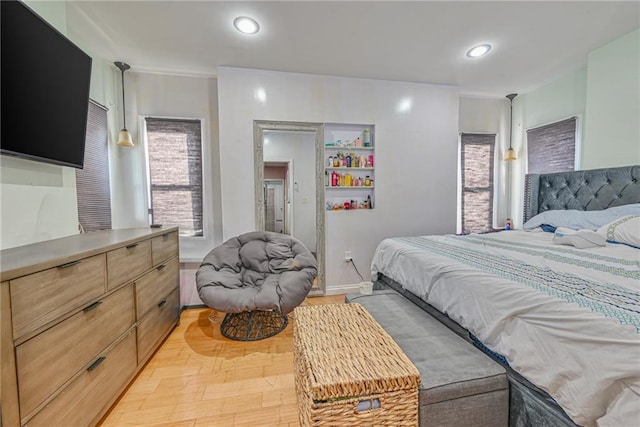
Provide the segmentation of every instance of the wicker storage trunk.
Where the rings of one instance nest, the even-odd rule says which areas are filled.
[[[294,333],[294,374],[301,426],[418,426],[418,391],[420,376],[416,368],[393,340],[360,304],[338,304],[301,307],[295,308]]]

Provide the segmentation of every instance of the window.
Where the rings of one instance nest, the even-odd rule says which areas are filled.
[[[88,112],[86,136],[85,140],[84,169],[76,169],[76,187],[78,207],[78,218],[81,230],[88,232],[112,228],[111,211],[109,165],[107,131],[107,112],[106,108],[90,100]]]
[[[545,173],[553,173],[571,171],[575,170],[576,148],[576,127],[577,121],[576,116],[568,119],[531,129],[527,130],[527,172],[536,174]]]
[[[461,232],[464,234],[489,231],[492,227],[493,221],[493,205],[494,187],[493,183],[494,169],[495,134],[470,134],[462,133],[461,138],[460,165],[461,177]]]
[[[149,184],[150,215],[153,223],[180,227],[180,236],[203,236],[202,165],[201,120],[155,118],[145,118]]]

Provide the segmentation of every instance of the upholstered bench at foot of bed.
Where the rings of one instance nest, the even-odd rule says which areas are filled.
[[[504,368],[397,292],[390,290],[379,290],[370,295],[351,294],[346,297],[346,302],[356,302],[364,306],[375,319],[392,337],[421,373],[421,383],[419,391],[419,415],[420,425],[424,427],[436,426],[441,427],[463,426],[486,427],[508,426],[508,382]]]

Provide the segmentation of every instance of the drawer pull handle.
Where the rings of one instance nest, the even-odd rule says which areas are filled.
[[[98,307],[98,306],[102,304],[102,301],[96,301],[83,309],[84,312],[88,312],[93,310]]]
[[[165,299],[161,301],[157,306],[159,308],[160,308],[167,304],[167,300]]]
[[[166,266],[166,264],[161,264],[163,265],[159,265],[157,268],[158,272],[159,271],[163,270]]]
[[[74,266],[79,264],[82,262],[79,260],[75,260],[77,261],[74,261],[57,266],[57,268],[62,269]]]
[[[138,246],[139,244],[140,243],[136,243],[126,246],[126,249],[132,249]]]
[[[88,372],[95,370],[106,358],[105,356],[101,356],[92,363],[87,369]]]

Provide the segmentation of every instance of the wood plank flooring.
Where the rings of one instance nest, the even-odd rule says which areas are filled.
[[[297,405],[293,379],[293,354],[292,325],[295,319],[291,319],[286,329],[276,336],[255,342],[242,342],[229,340],[220,334],[219,325],[213,327],[208,319],[211,309],[205,308],[183,310],[180,324],[171,334],[124,394],[102,421],[102,427],[123,426],[225,426],[299,426]],[[302,305],[311,305],[344,302],[344,295],[307,298]],[[220,320],[225,315],[219,314]]]

